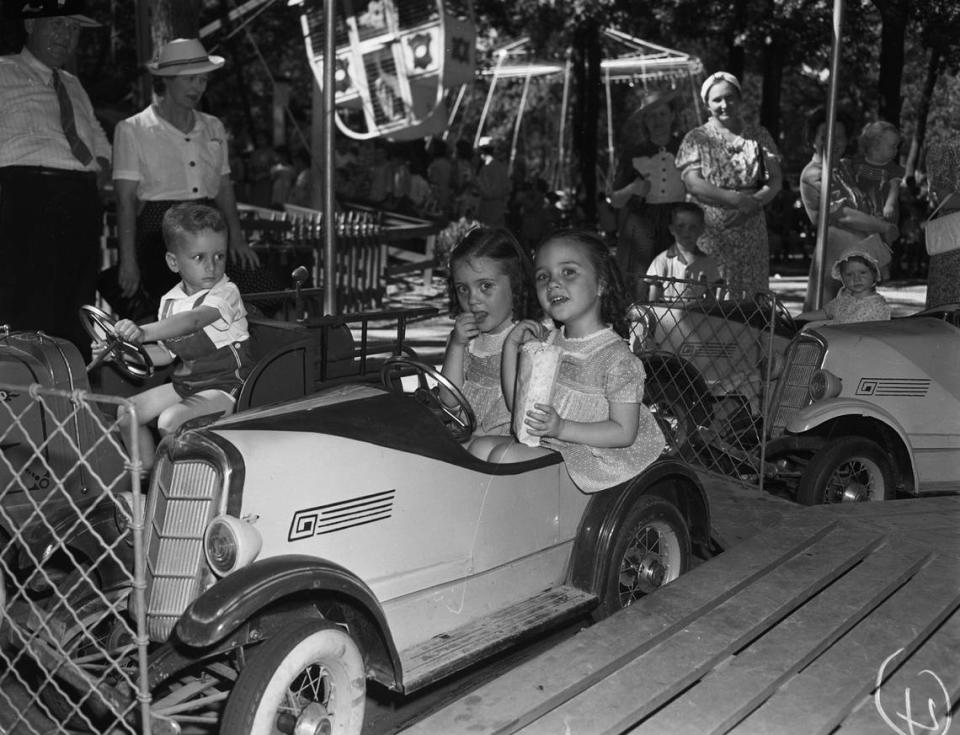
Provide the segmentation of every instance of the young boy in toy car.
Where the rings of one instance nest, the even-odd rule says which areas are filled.
[[[166,265],[181,277],[181,282],[162,297],[157,321],[142,325],[126,319],[119,320],[114,328],[118,336],[134,344],[157,343],[145,345],[154,364],[165,365],[178,358],[181,362],[172,375],[171,381],[148,389],[132,397],[141,459],[145,472],[152,467],[155,448],[154,438],[148,424],[155,419],[161,435],[173,432],[186,421],[203,415],[232,413],[244,380],[252,366],[246,313],[238,289],[224,274],[227,250],[227,230],[225,221],[217,210],[204,205],[185,203],[173,207],[164,215],[162,227],[167,250]]]

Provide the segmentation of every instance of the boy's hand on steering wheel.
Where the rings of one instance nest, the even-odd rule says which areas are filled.
[[[138,345],[142,343],[144,339],[144,333],[141,327],[131,320],[127,319],[120,319],[114,326],[115,333],[120,337],[128,342]]]

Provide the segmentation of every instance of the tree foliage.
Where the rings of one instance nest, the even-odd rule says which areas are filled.
[[[532,54],[541,59],[570,60],[574,67],[568,130],[574,154],[569,162],[579,174],[565,180],[590,191],[594,171],[607,169],[607,103],[599,74],[598,32],[607,27],[700,57],[708,72],[727,68],[743,78],[748,113],[757,117],[778,137],[788,173],[796,174],[810,155],[799,137],[804,115],[826,99],[833,0],[568,0],[509,1],[475,0],[481,43],[481,62],[494,65],[493,48],[528,35]],[[956,74],[960,68],[960,5],[954,0],[847,0],[845,13],[840,85],[842,106],[853,111],[858,124],[882,115],[896,119],[921,151],[925,141],[938,141],[951,134],[958,115]],[[296,9],[276,0],[260,9],[248,26],[233,20],[203,39],[209,51],[227,56],[227,66],[213,77],[204,102],[207,109],[225,120],[237,136],[251,138],[270,129],[274,82],[281,79],[293,85],[288,120],[292,145],[306,144],[313,79],[306,58]],[[88,0],[88,12],[110,23],[103,28],[85,31],[77,67],[109,130],[114,122],[144,105],[138,90],[143,71],[136,47],[136,0]],[[519,137],[519,150],[515,168],[519,175],[552,179],[556,171],[563,79],[554,77],[531,81]],[[149,0],[172,13],[169,25],[182,22],[203,27],[240,4],[234,0]],[[484,130],[508,143],[513,137],[523,84],[514,83],[498,87]],[[488,77],[477,77],[449,136],[473,138],[490,81]],[[642,90],[614,85],[610,102],[615,143]],[[21,23],[6,21],[0,27],[0,52],[18,51],[23,38]]]

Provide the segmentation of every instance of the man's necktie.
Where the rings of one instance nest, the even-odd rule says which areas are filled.
[[[77,131],[72,102],[63,83],[58,70],[54,69],[52,74],[53,86],[57,96],[59,104],[62,127],[73,154],[79,161],[85,165],[89,164],[93,157],[89,149],[81,139]]]

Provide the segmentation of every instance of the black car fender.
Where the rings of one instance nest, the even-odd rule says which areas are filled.
[[[687,523],[694,543],[709,544],[711,526],[709,504],[706,493],[698,476],[686,464],[674,459],[659,459],[634,478],[616,487],[594,494],[591,498],[581,520],[571,559],[568,582],[581,589],[603,594],[602,586],[610,559],[610,549],[629,510],[641,496],[650,495],[660,497],[674,504]]]
[[[199,649],[215,646],[252,618],[271,614],[271,610],[285,608],[283,615],[296,620],[307,610],[314,615],[318,609],[318,603],[325,599],[339,601],[333,621],[343,623],[357,639],[367,661],[368,668],[380,672],[379,678],[401,680],[400,660],[382,608],[372,590],[358,577],[343,567],[327,560],[306,555],[281,555],[257,561],[228,575],[194,600],[182,614],[175,627],[175,635],[180,642]]]
[[[45,564],[62,565],[68,573],[75,560],[80,565],[97,563],[95,567],[83,569],[88,574],[95,573],[101,590],[110,589],[126,585],[133,570],[133,550],[131,545],[116,542],[120,535],[114,502],[105,492],[90,502],[76,507],[70,503],[46,503],[44,507],[45,521],[31,524],[21,530],[23,545],[20,549],[19,568],[33,568],[40,559]],[[104,548],[112,548],[113,554],[103,554]],[[44,560],[49,548],[52,552],[49,558]]]

